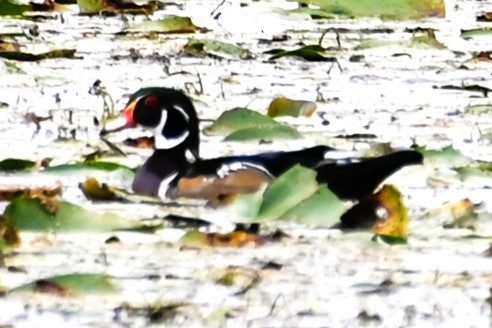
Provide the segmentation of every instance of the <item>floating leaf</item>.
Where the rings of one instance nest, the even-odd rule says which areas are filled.
[[[130,175],[134,175],[134,170],[126,166],[116,163],[101,161],[87,161],[82,163],[66,164],[44,168],[43,172],[54,173],[60,174],[65,173],[71,174],[75,172],[85,172],[89,173],[95,171],[106,171],[110,172],[115,171],[123,171]]]
[[[44,186],[30,186],[4,185],[0,185],[0,200],[4,201],[7,200],[11,200],[17,197],[23,196],[28,196],[35,197],[39,196],[46,197],[53,197],[61,194],[62,187],[59,183],[54,185]]]
[[[35,168],[36,162],[28,160],[20,159],[5,159],[1,161],[0,162],[0,171],[21,171],[26,170],[31,168]]]
[[[226,140],[232,141],[257,140],[288,139],[294,139],[302,136],[293,128],[282,124],[269,117],[255,111],[244,108],[235,108],[221,114],[219,118],[210,126],[203,131],[207,135],[227,135]]]
[[[433,29],[426,29],[417,34],[415,34],[408,40],[397,40],[399,41],[380,39],[368,39],[362,40],[357,49],[367,49],[386,46],[390,46],[407,48],[428,49],[446,49],[445,45],[440,42],[436,39],[435,33]]]
[[[317,191],[318,187],[316,180],[316,171],[297,165],[296,165],[290,169],[275,180],[266,190],[263,197],[263,201],[258,214],[258,220],[267,220],[276,219],[283,216],[286,212],[311,196]]]
[[[492,28],[490,27],[484,27],[482,28],[476,28],[464,30],[461,30],[461,36],[464,37],[468,37],[486,35],[484,36],[492,34]]]
[[[0,216],[0,251],[4,246],[16,245],[20,243],[20,238],[17,230],[10,225],[6,221],[3,216]]]
[[[285,213],[281,217],[282,220],[290,220],[305,224],[328,225],[332,225],[338,222],[345,209],[344,203],[326,186],[320,186],[317,192],[310,197],[302,201],[296,206]]]
[[[236,267],[229,267],[216,273],[217,276],[215,280],[215,283],[226,286],[241,288],[235,295],[245,294],[244,293],[249,290],[257,284],[260,280],[260,276],[257,272],[253,270],[248,268]]]
[[[92,200],[103,200],[105,201],[118,199],[117,198],[115,191],[105,183],[100,183],[96,178],[88,177],[84,182],[80,184],[80,188],[87,199]]]
[[[427,213],[426,216],[428,219],[437,220],[443,222],[443,228],[474,228],[477,222],[478,216],[475,211],[475,206],[470,199],[466,198],[455,202],[444,203],[441,207],[432,210]]]
[[[284,97],[278,97],[273,99],[269,106],[268,111],[268,116],[272,117],[283,116],[292,116],[296,117],[301,116],[311,116],[315,111],[317,106],[315,102],[306,101],[298,100],[294,100]]]
[[[488,115],[492,113],[492,105],[486,104],[482,104],[484,105],[470,105],[466,108],[465,112],[466,114],[475,115]]]
[[[45,293],[57,296],[67,297],[76,296],[81,294],[108,293],[115,291],[114,285],[110,282],[110,276],[103,274],[75,273],[76,274],[60,275],[38,280],[18,287],[11,290],[10,293],[21,292],[26,292]]]
[[[466,91],[471,92],[477,92],[483,94],[484,97],[487,97],[488,95],[492,90],[492,89],[483,86],[477,85],[464,85],[460,86],[450,85],[445,85],[441,86],[434,86],[435,89],[450,90]]]
[[[151,14],[159,8],[159,3],[156,1],[150,1],[147,3],[141,5],[130,1],[104,0],[77,0],[77,4],[79,7],[79,12],[82,14],[116,14],[120,13],[135,14]]]
[[[11,201],[5,210],[4,217],[8,225],[20,231],[66,232],[108,232],[120,230],[139,231],[145,232],[151,230],[151,227],[147,227],[137,221],[127,220],[113,213],[99,213],[87,210],[74,204],[60,200],[53,204],[45,204],[40,198],[20,197]]]
[[[280,124],[277,126],[262,126],[255,128],[248,128],[239,130],[234,132],[227,136],[224,140],[227,141],[254,141],[259,140],[269,142],[276,140],[289,140],[298,139],[302,137],[302,135],[292,127]]]
[[[39,61],[44,59],[65,58],[71,59],[75,57],[76,49],[57,49],[48,52],[37,54],[15,51],[0,51],[0,57],[12,60],[23,61]]]
[[[378,16],[383,18],[398,19],[409,19],[422,18],[432,16],[445,17],[445,4],[444,0],[296,0],[299,2],[316,6],[329,13],[340,15],[352,16]]]
[[[20,49],[20,47],[18,43],[12,42],[4,41],[0,39],[0,52],[9,51],[19,51]]]
[[[433,164],[435,166],[451,168],[458,168],[466,166],[473,162],[472,159],[462,154],[462,153],[451,146],[447,146],[441,150],[434,150],[418,149],[424,156],[424,162]]]
[[[273,60],[284,57],[299,57],[304,59],[308,61],[323,62],[337,62],[337,59],[334,57],[327,57],[323,55],[325,53],[326,49],[319,45],[308,45],[297,49],[293,50],[276,49],[265,52],[267,54],[274,54],[268,59]]]
[[[200,29],[193,24],[192,20],[188,17],[174,16],[170,16],[163,19],[155,21],[149,21],[132,25],[125,31],[130,32],[144,32],[167,33],[193,33]]]
[[[261,237],[257,234],[241,231],[236,231],[224,234],[216,233],[205,233],[197,230],[193,230],[185,234],[178,242],[181,245],[191,247],[229,247],[233,248],[248,247],[255,247],[260,245],[263,241]]]
[[[290,10],[289,13],[294,14],[304,14],[308,15],[313,19],[334,19],[335,17],[334,15],[320,9],[313,8],[306,6],[301,6],[293,10]]]
[[[31,8],[29,5],[19,4],[13,2],[9,0],[0,0],[0,16],[19,16],[23,14],[25,12],[31,10]]]
[[[227,43],[220,41],[216,40],[204,39],[202,40],[190,39],[186,45],[184,49],[195,54],[204,55],[210,55],[222,57],[226,56],[234,58],[245,59],[251,59],[252,55],[250,51],[234,44]]]
[[[408,235],[408,226],[409,222],[408,211],[403,202],[401,194],[395,186],[389,185],[385,185],[380,191],[365,198],[346,212],[341,218],[341,226],[346,229],[361,228],[372,228],[376,235],[390,238],[383,238],[386,242],[397,243],[406,242]]]

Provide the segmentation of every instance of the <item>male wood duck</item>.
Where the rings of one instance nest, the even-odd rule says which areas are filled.
[[[403,166],[422,163],[422,154],[412,150],[401,151],[375,158],[356,160],[350,159],[339,161],[325,159],[325,153],[335,150],[327,146],[317,146],[296,151],[282,152],[270,152],[247,156],[232,156],[209,159],[201,159],[199,155],[199,121],[192,102],[182,91],[160,87],[142,88],[131,96],[120,118],[108,123],[101,132],[102,135],[128,128],[140,126],[153,132],[155,139],[155,151],[138,171],[132,186],[135,193],[157,196],[164,198],[189,197],[194,198],[219,199],[241,193],[254,192],[262,185],[269,182],[296,164],[315,169],[318,173],[317,177],[318,183],[326,183],[337,196],[343,199],[360,199],[372,193],[382,181]]]

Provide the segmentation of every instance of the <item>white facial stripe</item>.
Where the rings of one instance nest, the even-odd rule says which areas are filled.
[[[181,113],[182,113],[186,121],[189,122],[190,119],[188,114],[184,111],[184,109],[178,106],[173,106],[173,108],[177,110]]]
[[[158,149],[170,149],[175,147],[183,142],[188,136],[190,132],[186,131],[182,134],[174,138],[169,138],[169,139],[162,135],[162,131],[166,123],[167,119],[167,111],[163,110],[161,120],[158,126],[153,129],[153,132],[155,140],[155,147]]]
[[[167,198],[167,193],[169,190],[169,185],[174,179],[177,175],[179,173],[175,173],[163,179],[159,186],[158,193],[158,197],[163,200]]]

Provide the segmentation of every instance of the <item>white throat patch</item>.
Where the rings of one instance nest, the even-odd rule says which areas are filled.
[[[167,138],[162,135],[162,131],[166,123],[167,119],[167,111],[162,111],[162,116],[159,125],[152,130],[154,135],[155,141],[155,145],[156,149],[170,149],[175,147],[185,141],[189,134],[189,131],[186,131],[180,135],[173,138]],[[188,119],[188,116],[183,112],[186,116],[184,117]]]

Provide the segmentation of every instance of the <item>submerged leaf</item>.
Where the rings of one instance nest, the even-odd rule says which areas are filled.
[[[11,290],[10,293],[19,292],[26,292],[45,293],[57,296],[67,297],[81,295],[79,294],[100,293],[109,293],[115,291],[115,289],[108,275],[101,274],[77,273],[75,274],[61,275],[38,280],[18,287]]]
[[[316,171],[297,165],[296,165],[290,169],[274,181],[266,190],[264,194],[263,199],[258,215],[258,220],[269,220],[281,218],[286,212],[294,207],[314,194],[318,188],[318,185],[316,181]]]
[[[445,17],[445,4],[444,0],[296,0],[299,2],[318,6],[323,10],[329,13],[340,15],[353,16],[378,16],[383,18],[400,19],[407,19],[422,18],[432,16]]]
[[[273,99],[269,106],[268,111],[268,116],[272,117],[283,116],[292,116],[296,117],[301,116],[305,116],[310,117],[315,111],[317,106],[315,102],[306,101],[298,100],[294,100],[284,97],[278,97]]]
[[[203,54],[223,57],[225,55],[241,59],[249,59],[253,57],[250,51],[234,44],[227,43],[220,41],[216,40],[204,39],[202,40],[190,39],[186,45],[184,50],[197,54]]]
[[[23,61],[37,61],[45,59],[66,58],[70,59],[75,57],[76,49],[57,49],[43,53],[37,54],[15,51],[0,51],[0,57],[12,60]]]
[[[170,16],[156,21],[149,21],[132,25],[125,31],[132,32],[144,32],[167,33],[193,33],[200,29],[193,24],[192,20],[188,17],[174,16]]]
[[[108,232],[120,230],[137,231],[144,231],[153,229],[136,221],[128,220],[121,217],[113,213],[99,213],[87,210],[83,208],[65,201],[56,201],[56,204],[47,204],[38,198],[23,197],[15,198],[7,207],[4,213],[4,217],[7,224],[20,231],[66,232]]]

